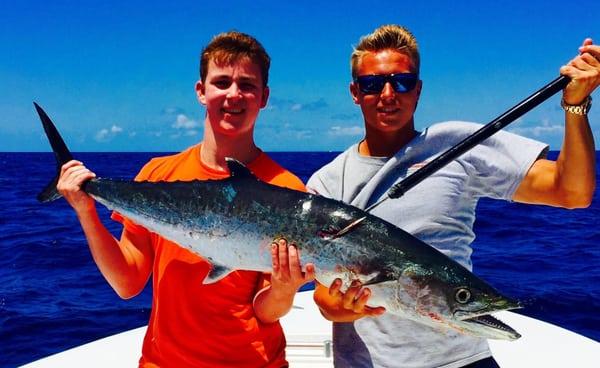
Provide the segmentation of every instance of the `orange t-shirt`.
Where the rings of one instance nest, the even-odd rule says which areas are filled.
[[[256,318],[253,307],[253,301],[261,274],[253,271],[235,271],[216,283],[205,285],[201,284],[210,269],[209,263],[197,255],[155,234],[149,233],[154,251],[152,311],[144,340],[140,367],[278,367],[287,366],[285,355],[285,339],[280,323],[264,324]],[[153,159],[143,167],[135,181],[185,181],[227,178],[228,174],[203,165],[200,160],[201,145],[197,144],[178,154]],[[246,166],[261,180],[276,185],[304,191],[304,186],[298,178],[277,164],[262,152],[259,157]],[[134,233],[147,230],[115,212],[112,217]]]

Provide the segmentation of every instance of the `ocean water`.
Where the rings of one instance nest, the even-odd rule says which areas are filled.
[[[147,287],[139,296],[126,301],[119,298],[106,283],[95,266],[76,218],[64,200],[40,205],[34,198],[55,174],[54,156],[50,153],[0,153],[0,367],[14,367],[93,340],[147,324],[152,291]],[[474,272],[503,292],[524,302],[525,308],[520,313],[544,320],[600,341],[600,196],[596,194],[592,207],[582,210],[568,210],[487,200],[480,201],[475,227],[477,238],[474,244]],[[101,176],[131,178],[148,159],[159,154],[145,153],[84,153],[75,155]],[[312,172],[334,157],[336,153],[273,153],[274,158],[306,181]],[[114,235],[120,234],[120,225],[108,220],[109,212],[99,205],[99,212]]]

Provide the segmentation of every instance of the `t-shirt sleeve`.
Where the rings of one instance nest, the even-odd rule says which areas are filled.
[[[346,151],[336,157],[335,159],[318,170],[310,177],[306,185],[308,193],[317,194],[329,198],[341,200],[341,186],[343,185],[342,174],[343,176],[345,158],[349,151]],[[354,149],[353,145],[350,149]]]
[[[121,223],[126,230],[134,234],[139,234],[148,233],[148,230],[142,226],[139,225],[135,223],[128,218],[115,211],[113,211],[111,215],[111,219],[120,223]]]
[[[281,167],[281,172],[273,178],[269,180],[270,184],[278,186],[297,191],[306,192],[306,188],[303,182],[296,176],[292,173],[282,168]]]
[[[331,195],[328,190],[321,176],[322,174],[322,169],[313,174],[309,179],[306,185],[306,188],[309,193],[320,195],[326,197],[331,198]]]
[[[535,161],[546,156],[549,147],[544,143],[505,131],[499,131],[474,148],[468,153],[467,160],[474,172],[472,183],[474,191],[483,197],[488,197],[498,199],[511,200],[518,187]]]
[[[303,192],[306,192],[307,190],[303,182],[296,176],[290,172],[289,173],[285,179],[285,185],[281,185],[290,189]]]

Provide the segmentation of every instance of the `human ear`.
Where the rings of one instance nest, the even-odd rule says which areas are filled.
[[[266,107],[268,100],[268,98],[270,94],[270,90],[268,86],[265,86],[263,89],[262,95],[262,99],[261,103],[260,108],[262,108]]]
[[[199,80],[200,81],[197,81],[195,85],[195,89],[198,101],[203,105],[206,105],[205,86],[203,82]]]
[[[350,92],[353,100],[355,104],[360,104],[359,97],[359,91],[357,83],[353,82],[351,82],[349,86]]]
[[[420,96],[422,89],[422,84],[423,86],[422,80],[419,80],[415,88],[416,98],[415,106],[415,110],[416,110],[420,97]]]

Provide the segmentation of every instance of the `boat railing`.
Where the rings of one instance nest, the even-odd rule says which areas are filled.
[[[329,358],[332,356],[332,340],[325,340],[321,342],[288,342],[287,347],[289,349],[308,349],[312,351],[321,350],[324,357]]]

